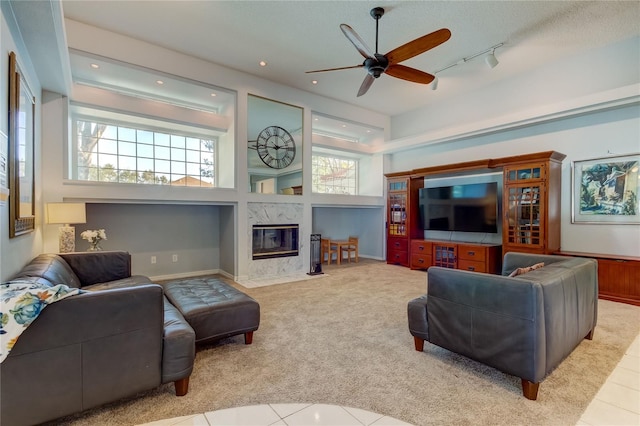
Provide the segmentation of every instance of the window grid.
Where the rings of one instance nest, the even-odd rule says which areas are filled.
[[[76,120],[75,125],[78,144],[76,152],[77,170],[76,179],[91,181],[209,187],[215,186],[215,152],[216,138],[202,138],[128,127],[85,120]]]
[[[357,171],[358,163],[356,160],[332,156],[312,155],[312,192],[316,193],[337,194],[357,195]]]

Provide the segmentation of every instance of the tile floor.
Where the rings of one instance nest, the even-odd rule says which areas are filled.
[[[233,408],[163,420],[145,424],[144,426],[303,426],[309,425],[342,426],[399,426],[408,424],[396,419],[359,409],[321,404],[271,404]],[[640,334],[630,346],[621,360],[585,411],[576,426],[640,425]]]
[[[577,426],[631,425],[640,425],[640,334],[630,346],[623,357],[589,405],[578,422]]]
[[[306,426],[310,425],[369,426],[400,426],[409,424],[389,417],[359,409],[321,404],[268,404],[227,409],[195,415],[163,420],[145,424],[144,426],[267,426]]]

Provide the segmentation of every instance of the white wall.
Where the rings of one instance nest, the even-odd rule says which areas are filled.
[[[539,116],[568,100],[591,95],[638,83],[640,79],[640,37],[635,37],[614,44],[593,49],[582,54],[543,66],[512,78],[473,92],[392,118],[391,127],[391,139],[395,140],[447,129],[463,129],[470,123],[490,120],[495,124],[513,122],[518,112],[535,111]],[[441,84],[439,90],[446,90],[446,85]]]
[[[9,239],[9,201],[0,204],[0,280],[6,280],[19,270],[27,262],[42,251],[42,224],[43,212],[41,200],[42,196],[41,175],[41,124],[40,120],[41,114],[41,90],[40,83],[36,76],[29,54],[21,37],[9,3],[1,1],[2,18],[0,22],[0,67],[2,78],[0,78],[0,91],[3,95],[0,104],[0,114],[3,118],[0,122],[0,129],[4,134],[8,135],[8,87],[8,80],[7,76],[9,52],[16,52],[18,62],[25,77],[36,98],[35,133],[35,176],[36,228],[35,232]]]

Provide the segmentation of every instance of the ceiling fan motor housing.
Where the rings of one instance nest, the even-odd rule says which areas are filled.
[[[385,55],[375,54],[375,58],[366,58],[363,64],[368,73],[375,78],[377,78],[385,72],[389,65],[389,62]]]

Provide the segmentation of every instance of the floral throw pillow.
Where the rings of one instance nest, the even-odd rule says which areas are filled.
[[[524,274],[531,271],[539,268],[544,267],[544,262],[541,262],[528,267],[520,268],[515,269],[509,276],[509,277],[513,277]]]

